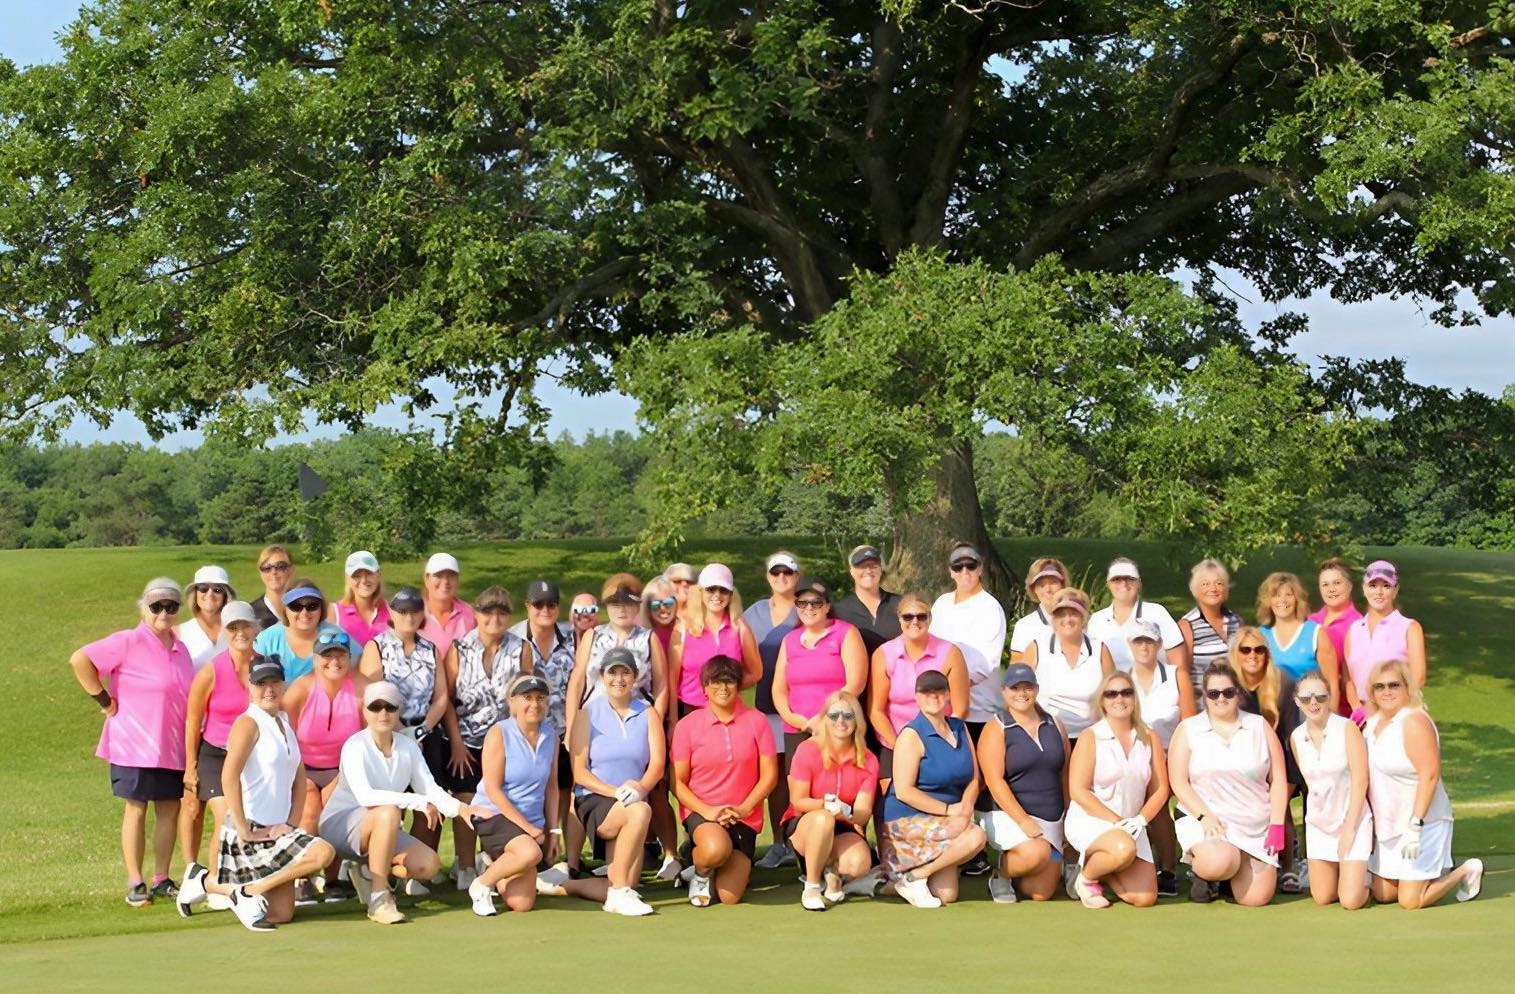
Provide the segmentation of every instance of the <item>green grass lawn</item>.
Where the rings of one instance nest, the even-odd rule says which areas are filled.
[[[66,657],[80,644],[134,622],[134,599],[145,579],[162,572],[185,580],[203,562],[223,563],[243,596],[260,591],[249,547],[0,551],[0,588],[21,591],[24,605],[0,649],[0,673],[15,704],[0,781],[0,963],[13,990],[134,989],[163,984],[166,971],[203,970],[215,965],[217,990],[317,987],[335,971],[384,963],[389,983],[490,982],[496,974],[515,984],[572,982],[586,968],[628,990],[719,986],[730,991],[771,990],[778,984],[878,991],[912,984],[984,986],[994,979],[1066,981],[1075,957],[1098,948],[1100,965],[1084,975],[1128,988],[1214,986],[1197,963],[1222,966],[1247,990],[1360,969],[1390,948],[1406,950],[1378,985],[1392,991],[1488,982],[1515,920],[1515,667],[1515,555],[1397,548],[1406,613],[1425,622],[1430,663],[1429,701],[1443,736],[1445,777],[1457,812],[1457,856],[1482,855],[1490,867],[1482,899],[1469,906],[1444,905],[1421,915],[1375,907],[1352,915],[1288,897],[1261,911],[1166,901],[1150,912],[1119,908],[1097,915],[1065,901],[1002,908],[988,903],[982,881],[968,881],[964,904],[935,912],[915,911],[896,901],[853,900],[821,917],[800,911],[792,870],[759,875],[747,907],[695,911],[664,885],[644,889],[661,916],[646,920],[616,920],[586,902],[547,898],[532,915],[475,919],[455,892],[407,906],[415,921],[389,930],[367,924],[354,906],[315,909],[275,937],[253,937],[223,913],[180,920],[169,905],[136,910],[124,906],[117,836],[120,807],[110,796],[104,764],[92,757],[100,720],[69,674]],[[592,589],[617,566],[617,541],[494,544],[460,549],[465,597],[491,583],[505,584],[518,598],[532,576],[557,576],[565,590]],[[1141,562],[1148,596],[1179,612],[1186,606],[1185,571],[1164,562],[1161,548],[1133,543],[1016,540],[999,543],[1015,565],[1043,552],[1062,556],[1079,576],[1100,577],[1108,558],[1124,551]],[[802,539],[694,542],[685,552],[690,561],[727,560],[749,598],[762,594],[762,555],[783,544],[842,580],[842,551]],[[1273,568],[1310,573],[1302,554],[1281,548],[1241,571],[1232,605],[1248,618],[1257,581]],[[421,561],[385,564],[390,586],[418,579]],[[340,562],[307,570],[329,591],[340,590]],[[279,947],[276,959],[257,955],[256,945]],[[206,930],[219,930],[208,958]]]

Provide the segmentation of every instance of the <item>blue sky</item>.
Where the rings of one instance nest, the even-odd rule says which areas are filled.
[[[1267,302],[1243,282],[1231,282],[1243,301],[1241,314],[1251,327],[1283,311],[1300,310],[1310,316],[1310,331],[1294,340],[1296,351],[1308,361],[1325,354],[1364,358],[1403,357],[1411,378],[1456,389],[1473,388],[1496,396],[1515,379],[1515,368],[1508,362],[1490,362],[1491,357],[1515,355],[1515,319],[1501,318],[1473,328],[1444,329],[1431,323],[1415,301],[1382,298],[1359,305],[1340,305],[1322,294],[1303,301]],[[77,6],[64,0],[0,0],[0,54],[22,66],[55,60],[59,54],[54,36],[69,22]],[[588,431],[632,427],[637,405],[626,396],[612,395],[583,398],[543,380],[539,393],[553,413],[547,432],[554,437],[564,430],[580,437]],[[112,440],[148,442],[147,434],[133,419],[124,416],[106,430],[90,424],[76,425],[70,436],[77,441]],[[196,444],[199,433],[185,432],[159,443],[173,447]],[[397,411],[386,411],[375,420],[396,428],[404,424]],[[317,435],[335,435],[335,430],[319,429]]]

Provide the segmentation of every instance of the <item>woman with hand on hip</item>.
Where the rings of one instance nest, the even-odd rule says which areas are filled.
[[[1079,737],[1069,764],[1069,807],[1063,825],[1069,842],[1080,853],[1080,867],[1073,886],[1085,908],[1101,909],[1111,906],[1101,884],[1107,884],[1120,900],[1135,907],[1149,907],[1156,902],[1156,871],[1146,827],[1167,803],[1168,787],[1162,743],[1142,719],[1132,675],[1114,670],[1103,678],[1095,695],[1100,719]]]
[[[1211,662],[1200,685],[1206,710],[1181,722],[1174,735],[1169,760],[1170,786],[1185,815],[1174,826],[1184,860],[1192,866],[1191,901],[1207,904],[1219,896],[1219,883],[1230,880],[1233,899],[1243,906],[1261,906],[1271,902],[1277,883],[1277,854],[1284,848],[1288,795],[1283,749],[1266,718],[1240,710],[1241,686],[1235,671],[1226,662]]]
[[[1369,775],[1367,749],[1363,735],[1354,723],[1332,711],[1330,686],[1320,673],[1308,673],[1297,682],[1296,699],[1305,719],[1292,733],[1288,742],[1309,792],[1305,796],[1305,849],[1308,859],[1310,892],[1316,904],[1324,906],[1339,900],[1345,910],[1361,909],[1368,899],[1368,861],[1372,852],[1373,828],[1367,801]]]
[[[960,867],[981,853],[986,841],[984,830],[972,820],[980,784],[974,750],[965,721],[947,714],[949,684],[942,672],[924,671],[915,682],[919,714],[904,727],[895,743],[893,778],[884,799],[884,831],[879,839],[881,863],[898,895],[918,908],[936,908],[958,900]]]
[[[1344,681],[1345,694],[1355,720],[1360,720],[1373,702],[1368,695],[1368,676],[1382,662],[1403,661],[1416,691],[1424,688],[1428,676],[1424,633],[1420,623],[1404,616],[1398,608],[1399,583],[1396,566],[1385,560],[1376,560],[1364,570],[1363,587],[1368,612],[1349,626],[1344,644],[1344,655],[1347,677]]]
[[[1372,711],[1363,729],[1367,746],[1369,778],[1368,798],[1372,808],[1376,842],[1370,860],[1373,898],[1381,903],[1396,902],[1409,911],[1432,906],[1456,887],[1458,902],[1473,900],[1480,893],[1484,867],[1481,859],[1471,858],[1454,870],[1452,859],[1453,812],[1442,780],[1439,734],[1425,707],[1408,664],[1395,660],[1376,664],[1367,676]]]
[[[161,577],[148,582],[138,603],[140,623],[84,646],[71,655],[70,666],[77,681],[98,706],[104,722],[95,756],[108,761],[113,794],[125,801],[120,838],[127,874],[126,902],[135,908],[149,904],[155,896],[173,898],[177,893],[169,874],[181,800],[184,791],[185,729],[188,694],[195,671],[188,652],[173,630],[183,597],[177,582]],[[147,804],[154,806],[155,822],[153,841],[155,873],[150,886],[142,876]]]
[[[482,917],[495,915],[494,896],[498,893],[511,911],[526,912],[533,909],[538,891],[537,868],[542,861],[553,862],[561,842],[561,828],[556,824],[558,739],[548,715],[549,685],[539,674],[531,673],[516,677],[509,686],[510,715],[487,732],[482,751],[483,772],[473,797],[481,818],[473,826],[489,862],[467,886],[474,913]]]
[[[403,813],[408,809],[438,828],[443,817],[473,818],[481,810],[458,802],[434,782],[416,740],[398,732],[404,699],[398,686],[382,680],[367,684],[362,694],[366,728],[349,737],[341,748],[339,781],[319,820],[319,835],[334,847],[339,858],[350,861],[349,877],[371,920],[384,925],[405,921],[390,891],[390,878],[427,880],[441,867],[435,850],[402,830]]]
[[[827,906],[845,900],[845,884],[870,874],[871,854],[865,836],[878,788],[878,761],[866,747],[862,704],[853,692],[836,689],[824,701],[815,733],[797,745],[789,773],[791,804],[785,815],[783,834],[790,840],[805,870],[801,904],[807,911],[825,911]]]
[[[197,671],[189,691],[185,730],[186,765],[179,826],[181,851],[187,867],[176,899],[181,916],[188,917],[194,904],[212,894],[217,895],[211,908],[229,908],[229,901],[214,886],[214,837],[226,814],[222,777],[227,742],[233,722],[247,710],[249,695],[249,672],[257,657],[252,646],[259,627],[250,604],[232,600],[220,614],[229,647]],[[213,841],[209,868],[198,863],[206,805],[212,813]]]
[[[252,931],[266,931],[293,919],[295,908],[294,884],[329,864],[336,854],[330,844],[298,828],[306,795],[304,768],[295,731],[283,712],[285,673],[278,662],[265,658],[253,663],[249,675],[249,707],[232,725],[221,779],[228,813],[219,830],[217,883],[230,894],[231,909],[243,925]]]
[[[1011,663],[1002,681],[1004,709],[984,728],[976,750],[984,786],[993,804],[979,815],[989,845],[1002,854],[989,884],[991,899],[998,903],[1015,903],[1017,883],[1022,894],[1034,901],[1048,901],[1056,892],[1060,874],[1060,854],[1064,845],[1063,818],[1066,807],[1068,736],[1060,722],[1037,702],[1037,672],[1025,663]]]
[[[184,590],[189,602],[191,617],[177,626],[176,633],[187,649],[197,670],[227,648],[227,640],[222,613],[231,597],[235,596],[226,571],[221,566],[207,565],[197,569],[193,582]]]

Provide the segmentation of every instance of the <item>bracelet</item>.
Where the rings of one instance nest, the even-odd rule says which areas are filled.
[[[549,830],[549,834],[561,836],[564,834],[562,828],[555,827]]]
[[[112,698],[108,690],[103,688],[97,693],[88,695],[102,708],[108,707],[111,702]]]

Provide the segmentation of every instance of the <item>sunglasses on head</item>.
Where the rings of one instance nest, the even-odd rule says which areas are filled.
[[[851,721],[855,721],[857,716],[850,710],[835,710],[826,712],[827,719],[834,722]]]
[[[780,576],[789,576],[794,575],[796,571],[784,566],[774,566],[767,571],[769,576],[775,577]]]
[[[1297,695],[1297,701],[1302,704],[1326,703],[1329,699],[1329,694],[1325,692],[1317,692],[1315,693],[1301,693]]]
[[[180,603],[172,601],[158,601],[149,605],[149,609],[153,615],[165,614],[176,614],[180,609]]]
[[[1245,656],[1254,655],[1266,656],[1270,653],[1266,645],[1242,645],[1237,647],[1237,652],[1241,655]]]
[[[395,705],[385,701],[374,701],[366,706],[366,710],[371,713],[395,713],[400,709]]]
[[[803,598],[796,600],[796,605],[801,608],[806,609],[818,609],[824,606],[826,602],[824,600],[816,598]]]
[[[1397,691],[1403,689],[1404,685],[1401,681],[1393,681],[1374,683],[1370,685],[1373,692],[1381,692],[1387,690]]]
[[[572,614],[577,617],[595,616],[599,613],[599,609],[598,605],[589,605],[572,608]]]
[[[962,561],[951,564],[950,570],[954,573],[977,570],[980,564],[975,561]]]
[[[907,612],[899,614],[899,618],[902,623],[924,623],[929,621],[930,615],[926,612]]]
[[[1123,688],[1114,688],[1106,689],[1103,693],[1104,700],[1113,700],[1121,698],[1130,698],[1134,697],[1134,689],[1130,687]]]
[[[667,598],[656,598],[648,601],[650,610],[655,611],[663,610],[673,608],[677,606],[677,598],[669,597]]]
[[[1205,696],[1210,700],[1215,701],[1223,698],[1227,700],[1234,699],[1239,692],[1235,686],[1223,688],[1213,688],[1205,690]]]
[[[292,564],[286,560],[280,562],[266,563],[259,566],[258,568],[260,572],[266,574],[276,572],[285,572],[290,570]]]
[[[317,600],[300,600],[288,605],[288,610],[293,613],[319,612],[322,607],[322,603]]]

